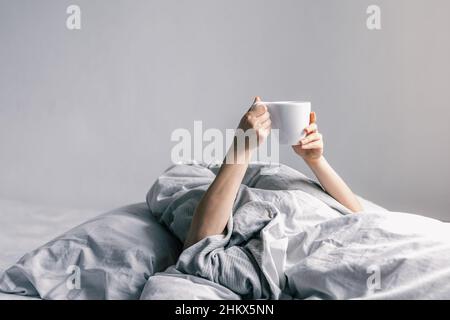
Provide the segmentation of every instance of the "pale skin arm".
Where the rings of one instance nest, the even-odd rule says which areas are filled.
[[[248,162],[244,164],[223,164],[220,169],[215,179],[204,195],[196,208],[192,221],[184,246],[186,248],[194,244],[204,238],[209,236],[223,233],[231,213],[234,201],[240,185],[248,166]]]
[[[350,210],[355,213],[363,210],[362,206],[354,194],[348,186],[342,179],[334,170],[326,160],[323,156],[316,161],[310,162],[306,162],[313,172],[317,178],[324,189],[335,199],[343,205]]]
[[[226,227],[229,218],[232,212],[233,205],[240,186],[248,166],[252,154],[257,147],[247,143],[244,148],[237,148],[236,139],[231,147],[234,149],[234,161],[228,161],[223,163],[216,177],[200,201],[195,211],[190,228],[184,246],[186,248],[194,244],[204,238],[209,236],[223,233]],[[270,132],[271,126],[270,116],[265,106],[259,104],[260,98],[256,97],[253,105],[244,116],[241,121],[238,128],[246,131],[253,128],[256,137],[256,141],[258,145],[263,142]]]
[[[316,122],[316,116],[313,111],[310,116],[310,125],[305,129],[307,136],[301,140],[299,145],[293,146],[294,151],[301,156],[313,172],[324,189],[335,199],[347,208],[353,212],[358,212],[364,210],[357,198],[351,190],[338,174],[334,170],[326,160],[323,154],[323,140],[322,135],[318,132],[318,128]]]

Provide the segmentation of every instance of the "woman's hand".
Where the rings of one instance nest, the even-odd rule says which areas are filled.
[[[316,116],[315,112],[310,112],[310,125],[305,129],[306,137],[301,140],[299,145],[292,146],[295,152],[299,155],[309,164],[319,161],[322,157],[323,153],[323,140],[322,135],[318,132],[318,128],[316,122]]]
[[[300,145],[293,146],[294,151],[304,159],[313,172],[326,192],[343,205],[355,213],[363,210],[363,209],[357,198],[346,184],[332,168],[323,156],[323,141],[322,136],[318,131],[315,112],[311,112],[310,117],[310,125],[305,129],[306,133],[306,137],[300,141]]]
[[[256,96],[252,105],[249,110],[245,113],[240,122],[238,128],[242,130],[245,135],[250,138],[255,138],[256,145],[248,145],[249,149],[254,149],[260,145],[267,137],[270,133],[271,128],[271,124],[270,115],[265,105],[261,103],[261,99]]]

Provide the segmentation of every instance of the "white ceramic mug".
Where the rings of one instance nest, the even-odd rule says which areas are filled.
[[[271,117],[272,129],[279,129],[279,144],[298,145],[300,140],[306,136],[304,129],[309,125],[310,118],[311,106],[311,102],[287,101],[282,101],[278,102],[259,102],[267,106],[269,112]]]

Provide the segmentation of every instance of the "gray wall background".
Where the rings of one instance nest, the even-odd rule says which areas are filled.
[[[176,0],[142,1],[26,1],[0,0],[0,197],[49,204],[103,209],[143,200],[153,180],[170,164],[170,132],[179,127],[193,129],[193,120],[203,120],[205,128],[234,128],[256,94],[267,100],[311,100],[325,139],[327,158],[357,193],[393,210],[412,212],[449,220],[450,136],[449,118],[450,84],[450,2],[445,0],[347,1]],[[79,4],[82,10],[82,31],[70,31],[65,28],[66,9],[69,4]],[[366,9],[369,4],[378,4],[382,10],[382,31],[369,31],[366,27]],[[287,146],[281,149],[281,161],[310,174],[308,170]]]

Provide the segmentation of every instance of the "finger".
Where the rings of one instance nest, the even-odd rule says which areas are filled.
[[[318,149],[323,147],[323,144],[321,140],[317,140],[317,141],[312,142],[308,144],[304,145],[301,146],[302,149]]]
[[[315,123],[310,124],[309,126],[305,128],[305,132],[308,134],[315,132],[317,132],[318,128],[317,124]]]
[[[258,130],[258,132],[260,135],[267,136],[270,134],[270,128],[262,128]]]
[[[270,116],[269,118],[262,122],[261,123],[261,127],[266,128],[270,128],[271,126],[271,121]]]
[[[264,113],[256,117],[256,121],[259,123],[261,123],[267,120],[268,119],[270,119],[270,115],[269,112],[264,112]]]
[[[264,121],[268,118],[270,118],[270,112],[269,114],[267,106],[263,104],[259,104],[258,106],[262,106],[264,110],[264,113],[258,115],[258,119],[259,121],[263,121],[264,119]]]
[[[322,137],[320,133],[316,132],[309,135],[300,141],[302,145],[305,145],[311,142],[318,141],[316,140],[321,140]]]
[[[267,112],[267,108],[264,104],[258,103],[257,104],[253,104],[250,110],[254,115],[256,117],[258,117],[262,115]]]
[[[310,124],[316,123],[316,114],[315,112],[311,112],[310,115]]]
[[[261,102],[261,98],[259,96],[255,96],[254,100],[252,104],[248,110],[249,111],[251,111],[255,105],[259,104]]]

